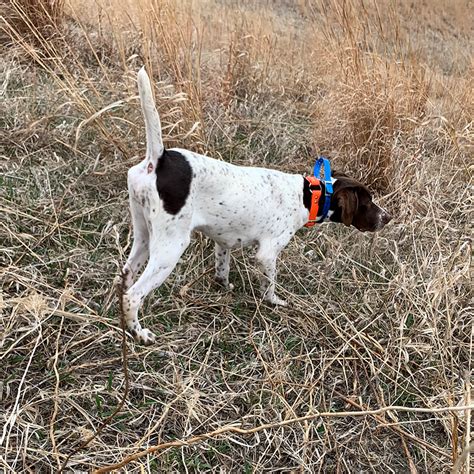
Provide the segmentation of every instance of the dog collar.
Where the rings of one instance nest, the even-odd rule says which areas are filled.
[[[310,227],[314,226],[317,222],[318,213],[319,209],[319,202],[322,192],[321,184],[319,179],[313,176],[306,176],[305,178],[309,184],[309,188],[311,192],[311,204],[309,214],[308,222],[303,226]]]
[[[331,175],[330,163],[328,159],[324,157],[319,157],[314,166],[313,172],[314,176],[309,176],[304,178],[309,182],[309,188],[312,194],[311,197],[311,204],[308,222],[305,225],[305,227],[312,227],[319,222],[323,222],[329,212],[331,197],[333,193],[333,189]],[[319,202],[323,191],[321,181],[324,183],[324,200],[322,212],[319,216]],[[324,173],[324,178],[320,180],[321,171],[321,167],[323,167]]]

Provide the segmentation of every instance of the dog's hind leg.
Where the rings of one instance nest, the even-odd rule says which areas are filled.
[[[154,234],[150,240],[150,255],[148,263],[144,271],[135,284],[124,294],[123,301],[123,305],[127,326],[137,342],[141,342],[147,345],[152,344],[156,338],[151,331],[142,327],[138,319],[138,311],[145,297],[153,290],[161,285],[171,273],[182,254],[190,243],[190,231],[189,231],[182,233],[174,232],[173,235],[165,235],[161,233]]]
[[[133,244],[127,261],[122,270],[124,290],[126,290],[132,286],[138,273],[146,262],[149,256],[149,233],[143,213],[142,209],[131,199],[130,202],[130,208],[132,217],[133,235]]]
[[[215,278],[218,283],[226,288],[232,289],[234,285],[229,285],[230,256],[230,249],[225,248],[217,243],[215,245]]]

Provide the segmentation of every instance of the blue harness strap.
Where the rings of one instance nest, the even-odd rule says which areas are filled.
[[[322,214],[318,220],[320,222],[324,221],[327,216],[330,207],[331,197],[333,193],[333,189],[331,177],[331,172],[330,163],[328,159],[322,156],[317,159],[317,160],[314,166],[313,175],[317,178],[324,182],[325,188],[324,202]],[[323,166],[324,175],[321,179],[321,166]]]

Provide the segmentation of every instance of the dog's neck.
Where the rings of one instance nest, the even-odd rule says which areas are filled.
[[[321,195],[319,199],[318,206],[318,211],[317,216],[318,220],[317,223],[325,222],[329,220],[334,211],[332,208],[334,203],[331,203],[331,206],[326,216],[322,220],[321,217],[322,217],[325,200],[327,199],[326,187],[323,181],[320,181],[321,191]],[[303,203],[308,212],[311,210],[312,192],[310,188],[310,184],[307,179],[303,179],[304,183],[303,188]],[[331,177],[331,181],[333,185],[336,183],[337,179]]]

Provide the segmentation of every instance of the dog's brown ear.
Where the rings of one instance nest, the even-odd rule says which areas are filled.
[[[347,226],[350,226],[352,223],[358,207],[358,199],[357,192],[353,189],[343,189],[338,193],[337,198],[338,205],[340,206],[342,211],[341,216],[342,223]]]

